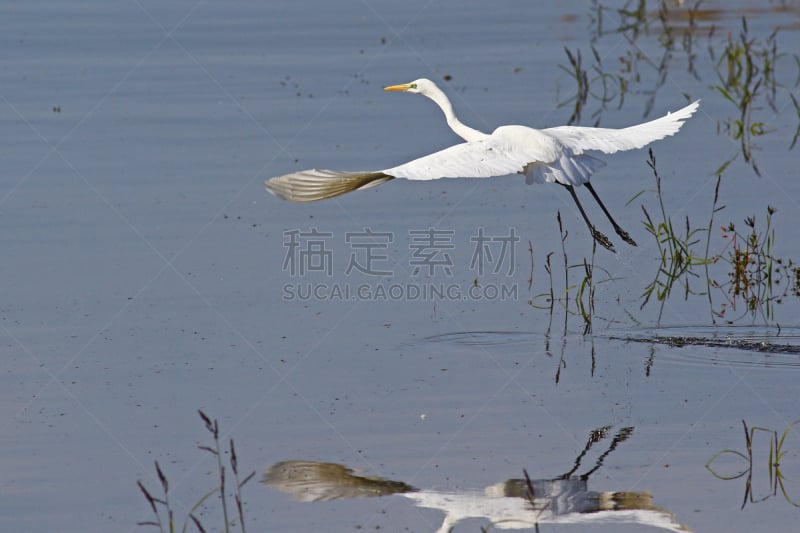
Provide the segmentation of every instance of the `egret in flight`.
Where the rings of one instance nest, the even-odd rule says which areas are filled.
[[[606,165],[603,161],[584,153],[591,150],[607,153],[641,148],[655,141],[675,134],[699,107],[699,100],[679,110],[655,120],[621,129],[563,126],[539,130],[519,125],[502,126],[487,134],[464,125],[457,117],[447,96],[431,80],[419,79],[410,83],[385,87],[386,91],[400,91],[424,95],[434,101],[442,109],[450,129],[467,141],[394,167],[375,171],[343,171],[312,169],[272,178],[265,183],[268,190],[280,198],[294,202],[310,202],[338,196],[356,190],[370,188],[396,178],[415,180],[430,180],[442,178],[486,178],[524,173],[527,183],[557,183],[565,187],[575,202],[593,238],[605,248],[615,251],[608,238],[593,226],[580,202],[573,187],[584,185],[600,206],[618,235],[632,246],[637,244],[613,219],[589,181],[593,172]]]

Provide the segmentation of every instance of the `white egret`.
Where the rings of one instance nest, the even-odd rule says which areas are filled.
[[[295,202],[309,202],[334,197],[351,191],[369,188],[393,179],[428,180],[443,178],[485,178],[516,174],[526,174],[526,183],[558,183],[566,188],[575,202],[594,239],[609,250],[615,251],[607,237],[596,229],[589,219],[578,199],[573,187],[585,185],[608,218],[618,235],[633,246],[634,241],[613,219],[589,181],[593,172],[606,164],[584,152],[589,151],[608,153],[641,148],[652,142],[675,134],[699,107],[699,100],[679,110],[652,121],[620,129],[563,126],[539,130],[519,125],[502,126],[487,134],[464,125],[457,117],[447,96],[430,80],[419,79],[410,83],[385,87],[389,91],[403,91],[427,96],[441,108],[451,129],[467,141],[394,167],[375,171],[341,171],[312,169],[272,178],[266,181],[267,190],[281,198]]]

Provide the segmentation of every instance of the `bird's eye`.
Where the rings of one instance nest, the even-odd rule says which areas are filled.
[[[410,88],[413,89],[417,89],[417,85],[416,83],[412,83],[411,85],[410,83]]]

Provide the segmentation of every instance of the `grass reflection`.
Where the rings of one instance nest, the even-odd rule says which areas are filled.
[[[644,116],[648,116],[654,107],[658,92],[666,85],[675,56],[685,65],[693,79],[703,82],[701,72],[712,72],[715,80],[707,82],[712,90],[733,108],[733,116],[717,118],[717,133],[727,135],[737,143],[737,153],[719,164],[713,173],[720,175],[740,156],[758,177],[762,172],[756,160],[756,139],[776,131],[762,111],[768,107],[776,118],[791,104],[796,112],[798,122],[789,149],[793,149],[800,137],[800,105],[791,90],[800,86],[800,55],[779,50],[778,28],[765,38],[754,36],[749,30],[747,18],[741,17],[741,29],[737,32],[717,32],[717,21],[729,13],[724,10],[704,9],[700,0],[690,5],[638,0],[626,2],[622,7],[611,7],[595,0],[590,9],[590,28],[594,38],[591,47],[591,64],[585,66],[581,50],[565,49],[568,63],[559,67],[567,74],[574,91],[567,98],[559,98],[558,107],[572,106],[569,124],[579,123],[587,112],[594,126],[599,125],[602,114],[612,103],[621,108],[628,93],[646,97]],[[612,60],[598,53],[597,43],[607,36],[623,36],[629,45]],[[706,55],[699,54],[698,38],[707,37]],[[609,69],[607,64],[618,65]],[[593,111],[588,110],[593,102]]]
[[[662,305],[659,315],[659,321],[664,304],[669,297],[676,283],[681,283],[684,288],[684,298],[688,299],[690,293],[695,294],[690,288],[690,278],[699,276],[693,271],[695,267],[713,262],[713,258],[698,253],[696,249],[701,240],[698,236],[703,233],[708,234],[708,228],[691,228],[689,217],[685,218],[685,233],[681,234],[676,230],[672,220],[667,214],[663,201],[660,175],[656,166],[656,157],[650,148],[648,164],[654,175],[656,183],[656,193],[659,209],[659,219],[652,218],[643,204],[642,209],[646,219],[644,225],[646,230],[653,238],[658,248],[660,263],[655,277],[646,287],[642,295],[642,309],[654,294]],[[712,213],[716,211],[716,203],[717,199],[716,194]]]
[[[721,450],[712,456],[705,466],[712,475],[718,479],[728,481],[745,477],[745,493],[741,506],[742,510],[748,503],[758,503],[778,495],[779,490],[785,501],[795,507],[800,508],[800,503],[791,497],[786,486],[787,479],[782,472],[782,462],[787,455],[786,441],[797,425],[800,424],[800,420],[795,421],[788,425],[779,436],[778,431],[756,426],[749,427],[743,419],[745,442],[745,452],[729,449]],[[761,463],[767,470],[769,482],[769,489],[765,495],[755,497],[753,487],[753,473],[757,464],[754,443],[757,436],[766,434],[769,444],[767,455],[760,457]],[[738,470],[724,475],[714,464],[726,457],[743,460],[746,466]]]
[[[738,302],[742,302],[745,307],[745,313],[762,316],[766,322],[774,319],[775,304],[780,304],[788,294],[800,295],[797,290],[800,277],[800,270],[791,259],[786,260],[775,255],[776,238],[772,218],[777,210],[768,206],[766,210],[766,226],[764,230],[758,229],[755,216],[745,218],[746,229],[744,233],[738,231],[732,222],[722,229],[722,235],[728,242],[725,250],[716,257],[728,267],[727,279],[721,283],[715,280],[710,281],[713,286],[719,289],[725,299],[717,314],[723,318],[728,310],[736,311]]]
[[[652,149],[648,163],[656,179],[656,197],[658,204],[658,218],[651,216],[646,207],[642,205],[645,220],[643,224],[657,246],[660,262],[654,278],[643,290],[641,308],[646,306],[653,296],[661,305],[659,317],[676,284],[682,287],[685,301],[692,295],[706,295],[713,317],[724,319],[731,323],[744,317],[761,318],[766,324],[775,320],[775,305],[781,303],[788,295],[800,296],[800,269],[793,260],[780,257],[776,253],[777,238],[772,219],[777,210],[767,205],[764,229],[758,226],[756,216],[744,217],[746,230],[742,233],[732,221],[721,227],[723,247],[712,253],[711,244],[715,216],[725,207],[719,205],[719,195],[722,178],[718,176],[707,227],[692,227],[689,217],[685,217],[685,225],[678,231],[664,206],[660,179]],[[723,302],[717,307],[712,299],[714,294],[721,295]],[[701,281],[701,289],[692,289],[690,281]],[[706,237],[704,249],[701,237],[704,233]],[[703,277],[696,269],[703,266]],[[738,311],[743,311],[737,316],[730,316]]]
[[[777,113],[776,101],[778,85],[776,76],[778,60],[788,55],[778,53],[776,29],[765,41],[751,36],[748,32],[747,18],[742,17],[742,29],[736,40],[730,34],[715,65],[719,82],[712,87],[737,110],[738,118],[722,120],[719,124],[719,129],[730,135],[733,139],[739,142],[741,155],[757,175],[761,175],[753,153],[754,139],[768,133],[768,126],[762,121],[754,119],[753,114],[755,104],[762,95],[772,110]],[[734,159],[722,163],[715,173],[720,175]],[[713,61],[714,49],[710,49]]]
[[[255,470],[242,478],[240,477],[234,440],[230,438],[228,450],[224,450],[220,443],[220,436],[218,420],[209,418],[201,409],[198,413],[212,438],[212,446],[198,446],[202,450],[216,457],[219,485],[208,492],[192,506],[183,522],[181,532],[186,532],[190,522],[201,532],[206,531],[197,513],[204,507],[209,498],[218,496],[223,516],[223,530],[227,533],[234,529],[246,533],[242,489],[255,475]],[[170,487],[167,477],[156,460],[155,467],[162,495],[156,496],[147,489],[142,481],[137,481],[137,485],[147,501],[153,516],[151,520],[141,522],[137,525],[155,527],[161,532],[174,533],[177,529],[174,504],[170,500]],[[230,480],[228,471],[222,460],[222,456],[228,453],[230,470],[234,474]],[[236,520],[229,515],[228,506],[232,497],[236,510]]]
[[[639,309],[657,304],[659,325],[667,301],[674,297],[706,299],[711,322],[732,324],[741,320],[763,321],[766,325],[777,325],[776,306],[789,297],[800,297],[800,270],[794,260],[780,256],[775,224],[775,209],[765,205],[766,219],[750,213],[732,215],[726,225],[720,226],[723,175],[730,181],[742,174],[760,176],[764,171],[758,161],[759,143],[775,132],[786,133],[786,145],[770,139],[769,150],[794,149],[800,138],[800,102],[792,92],[800,85],[800,55],[780,48],[780,27],[760,36],[747,20],[770,11],[788,15],[784,7],[769,4],[741,10],[707,7],[701,3],[634,0],[611,6],[595,0],[588,9],[592,39],[588,48],[565,48],[566,61],[558,66],[567,76],[566,86],[559,86],[558,106],[570,112],[568,124],[587,122],[599,127],[604,111],[622,108],[631,95],[645,100],[644,117],[653,109],[655,99],[676,68],[687,69],[693,83],[715,100],[705,107],[707,113],[719,113],[715,118],[717,134],[731,139],[735,151],[717,156],[705,171],[717,177],[708,217],[676,216],[668,212],[663,197],[662,182],[652,150],[648,163],[655,180],[654,203],[642,202],[643,224],[657,253],[653,274],[640,293]],[[584,334],[591,333],[604,309],[595,302],[595,292],[601,283],[614,280],[609,273],[601,279],[602,266],[594,264],[594,254],[580,262],[567,260],[567,232],[559,216],[561,250],[548,253],[545,266],[549,280],[549,291],[534,291],[532,306],[549,310],[551,323],[555,304],[560,304],[568,315],[581,317]],[[639,324],[635,311],[625,311],[632,322]],[[553,288],[560,279],[563,270],[563,292]]]
[[[657,250],[657,263],[653,277],[645,286],[640,297],[640,310],[654,302],[659,304],[657,323],[660,323],[665,304],[679,288],[684,301],[694,296],[704,296],[707,300],[713,323],[719,318],[731,324],[744,318],[760,319],[766,324],[774,324],[776,316],[774,309],[788,297],[800,297],[800,266],[792,259],[778,255],[778,240],[773,218],[778,210],[767,205],[763,224],[755,215],[744,217],[744,231],[732,221],[720,227],[722,242],[714,238],[715,220],[726,206],[720,204],[721,175],[717,177],[707,225],[697,226],[687,215],[681,223],[675,223],[664,203],[661,177],[656,164],[656,158],[651,148],[648,163],[655,181],[655,209],[640,205],[644,216],[643,224]],[[590,260],[584,257],[581,263],[570,264],[566,245],[569,233],[565,228],[559,211],[557,218],[561,244],[561,259],[554,261],[555,251],[547,254],[544,267],[548,276],[549,290],[537,294],[528,302],[532,307],[549,310],[550,320],[547,330],[549,335],[555,304],[559,304],[565,311],[564,331],[566,335],[568,315],[577,316],[583,321],[583,334],[590,334],[596,315],[596,289],[599,284],[616,281],[609,271],[595,264],[594,247]],[[563,272],[564,288],[560,294],[553,288],[558,264]],[[578,282],[570,277],[576,270],[581,273]],[[640,191],[628,204],[640,197],[648,191]],[[628,312],[628,317],[635,323],[639,323],[635,316]],[[604,277],[596,279],[595,272],[602,272]]]
[[[558,304],[565,310],[564,331],[566,336],[569,315],[581,317],[584,336],[592,332],[593,319],[595,315],[595,297],[596,285],[613,281],[614,279],[607,270],[595,265],[596,241],[593,241],[591,259],[584,257],[580,263],[570,264],[567,252],[566,244],[569,233],[564,227],[559,209],[556,216],[560,235],[561,249],[561,266],[564,278],[564,289],[557,297],[554,287],[554,276],[552,259],[555,253],[551,252],[546,255],[544,268],[548,276],[549,288],[546,292],[536,294],[528,303],[535,308],[548,310],[550,317],[546,335],[550,334],[555,305]],[[570,283],[570,273],[576,270],[581,274],[578,283]],[[596,269],[605,274],[603,278],[595,281],[595,273]]]

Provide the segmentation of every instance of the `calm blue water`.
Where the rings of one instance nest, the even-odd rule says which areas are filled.
[[[235,437],[241,470],[258,472],[244,492],[248,531],[438,530],[447,514],[431,502],[443,494],[455,501],[509,479],[551,480],[571,470],[593,430],[610,426],[575,474],[590,472],[588,491],[645,492],[682,527],[697,531],[786,530],[798,515],[781,492],[740,509],[743,498],[771,495],[768,434],[756,433],[753,476],[722,482],[704,467],[717,451],[746,449],[742,423],[782,432],[797,417],[797,301],[788,269],[779,287],[790,292],[751,312],[726,290],[727,263],[695,268],[662,305],[655,296],[642,308],[642,294],[659,273],[659,250],[641,221],[660,212],[646,150],[615,154],[593,182],[616,219],[640,244],[635,249],[620,241],[584,190],[579,191],[593,221],[615,242],[619,254],[596,251],[592,335],[586,335],[575,297],[593,248],[585,226],[566,192],[555,186],[525,186],[519,178],[394,183],[306,207],[281,202],[263,190],[264,179],[306,168],[381,169],[457,143],[433,104],[413,95],[384,93],[382,87],[426,76],[443,85],[464,122],[489,131],[502,124],[561,125],[572,115],[575,89],[564,47],[580,53],[593,87],[578,123],[622,128],[702,99],[701,109],[675,137],[654,144],[665,210],[679,230],[709,226],[717,169],[727,161],[708,248],[726,258],[732,249],[720,228],[755,216],[760,230],[772,205],[773,258],[799,258],[796,152],[789,149],[799,122],[790,95],[797,93],[798,8],[771,3],[704,3],[691,32],[686,8],[669,1],[666,34],[653,1],[639,30],[612,31],[627,22],[614,5],[603,10],[599,35],[596,8],[583,3],[329,2],[52,2],[0,3],[0,145],[5,169],[0,178],[2,380],[0,384],[0,529],[11,531],[131,531],[153,517],[135,481],[156,492],[155,460],[166,472],[179,527],[192,505],[217,483],[215,460],[197,447],[211,443],[196,410],[218,418],[225,440]],[[753,46],[765,51],[769,35],[778,27],[773,109],[764,83],[750,116],[758,177],[727,128],[740,114],[715,88],[728,33],[736,40],[745,14]],[[259,481],[271,464],[292,459],[336,463],[421,488],[423,496],[299,502]],[[601,72],[628,81],[626,97],[599,104]],[[797,431],[787,438],[780,472],[797,480]],[[550,287],[545,258],[551,253],[554,295],[572,291],[550,310],[540,308]],[[220,507],[212,500],[198,515],[209,530],[221,529]],[[490,519],[456,512],[460,530],[476,531]],[[563,219],[569,278],[565,283],[557,211]],[[579,527],[599,531],[620,528],[612,516]],[[710,345],[664,342],[662,336],[715,339]],[[787,497],[800,501],[800,487],[787,480]],[[603,457],[621,428],[633,430]],[[697,233],[696,253],[705,253],[706,233]],[[727,474],[743,466],[728,455]],[[652,530],[630,519],[626,530]]]

